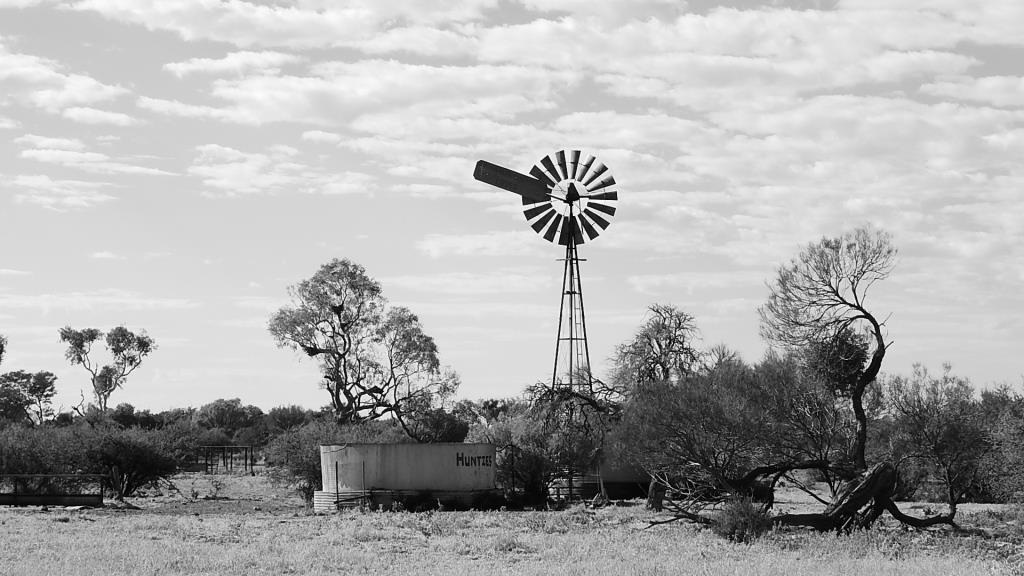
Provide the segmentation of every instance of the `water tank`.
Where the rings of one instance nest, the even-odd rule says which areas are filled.
[[[323,490],[317,495],[326,500],[332,494],[354,494],[365,493],[398,495],[429,494],[442,500],[449,499],[471,502],[474,496],[496,492],[496,469],[495,448],[493,444],[443,443],[428,444],[373,444],[324,445],[320,447]]]

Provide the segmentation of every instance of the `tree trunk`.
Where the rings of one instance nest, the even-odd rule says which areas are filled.
[[[652,478],[649,485],[648,490],[647,502],[646,507],[649,509],[660,512],[664,507],[664,500],[666,492],[664,485]]]
[[[848,531],[855,528],[870,528],[874,522],[884,511],[888,511],[899,522],[917,528],[926,528],[940,524],[956,526],[953,520],[956,510],[954,505],[947,514],[923,519],[910,516],[901,512],[892,499],[896,484],[897,474],[896,468],[890,463],[883,462],[874,465],[857,479],[844,484],[824,512],[815,514],[783,514],[772,519],[775,524],[809,527],[821,531]]]

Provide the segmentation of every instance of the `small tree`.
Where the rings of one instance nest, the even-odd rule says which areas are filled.
[[[2,364],[5,355],[8,342],[5,336],[0,335],[0,364]]]
[[[844,358],[841,376],[851,379],[837,381],[847,388],[857,424],[854,463],[859,470],[867,469],[864,453],[867,437],[867,417],[863,403],[864,391],[877,377],[888,345],[883,328],[884,323],[867,309],[867,293],[875,282],[887,278],[895,263],[896,252],[888,233],[864,226],[837,238],[822,238],[819,242],[808,245],[790,264],[780,267],[775,282],[769,285],[770,292],[768,302],[759,309],[762,336],[770,341],[792,349],[821,348],[819,355],[828,358]],[[856,361],[861,358],[861,342],[868,348],[862,353],[867,365],[856,366]],[[867,338],[859,341],[854,334],[864,331]]]
[[[101,365],[93,360],[90,356],[93,344],[105,335],[94,327],[81,330],[66,327],[60,330],[60,340],[68,345],[65,355],[72,365],[82,365],[90,375],[97,408],[102,414],[106,412],[109,398],[113,391],[123,386],[128,376],[138,368],[144,358],[156,349],[155,341],[143,331],[137,334],[122,326],[118,326],[108,332],[105,338],[106,347],[112,358],[111,364]]]

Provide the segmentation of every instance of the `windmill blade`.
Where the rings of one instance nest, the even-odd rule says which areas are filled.
[[[540,161],[543,166],[549,173],[552,176],[557,180],[555,181],[560,181],[564,179],[555,166],[550,156],[546,156]]]
[[[564,179],[568,178],[570,173],[568,169],[566,155],[564,150],[561,150],[556,153],[556,160],[557,164],[560,169],[560,174],[563,180]]]
[[[524,214],[529,221],[546,211],[554,209],[549,202],[545,202],[536,204],[531,207],[524,210]]]
[[[589,195],[587,197],[588,200],[596,200],[615,201],[619,198],[616,191],[614,191],[597,194]]]
[[[590,223],[584,215],[585,214],[580,214],[578,219],[587,235],[588,239],[592,240],[597,237],[599,233]]]
[[[579,223],[579,218],[575,216],[570,217],[571,229],[576,244],[581,244],[586,243],[582,233],[582,229]]]
[[[561,218],[557,217],[552,220],[550,225],[545,233],[543,237],[550,242],[555,242],[556,232],[557,234],[559,226],[561,223]]]
[[[563,215],[561,219],[561,227],[560,227],[558,243],[560,245],[566,245],[568,242],[570,237],[571,221],[571,217],[567,215]]]
[[[602,181],[594,186],[589,186],[587,187],[589,191],[595,191],[600,190],[606,188],[615,184],[614,176],[609,175],[608,179]]]
[[[577,172],[574,176],[574,180],[575,179],[582,182],[586,176],[592,165],[595,160],[593,156],[588,155],[583,164],[578,166]]]
[[[557,213],[552,207],[549,211],[544,213],[541,217],[531,224],[532,228],[539,234],[543,231],[545,226]],[[552,232],[552,237],[554,234]]]
[[[579,166],[579,161],[581,153],[579,150],[572,150],[569,154],[569,170],[567,174],[568,177],[575,179],[577,170]]]
[[[549,188],[540,180],[488,162],[481,160],[476,163],[474,178],[480,181],[537,201],[547,201]]]
[[[603,229],[607,229],[610,223],[601,216],[594,212],[589,208],[584,209],[583,213],[592,220],[596,223]]]
[[[530,175],[539,180],[545,183],[549,189],[554,187],[557,182],[552,179],[546,172],[539,167],[535,165],[530,171]]]
[[[588,202],[588,208],[592,208],[608,215],[609,216],[614,216],[616,210],[615,207],[610,206],[596,202]]]
[[[584,185],[589,189],[591,183],[593,182],[602,175],[608,170],[606,166],[599,162],[597,162],[589,176],[583,181]]]

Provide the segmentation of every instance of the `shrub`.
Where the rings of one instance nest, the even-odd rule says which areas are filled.
[[[772,525],[770,518],[760,505],[748,498],[736,498],[726,502],[712,519],[712,527],[715,533],[736,542],[747,543],[754,541],[770,529]]]
[[[104,482],[113,492],[119,500],[132,495],[141,487],[152,484],[174,473],[177,467],[177,463],[171,454],[165,449],[149,434],[142,430],[134,429],[123,431],[108,430],[101,432],[97,440],[87,451],[86,456],[93,471],[104,475]]]
[[[341,425],[330,419],[324,418],[285,432],[272,439],[266,447],[264,452],[267,465],[274,469],[278,478],[294,482],[297,489],[308,504],[312,502],[314,492],[322,489],[319,446],[352,443],[389,443],[410,442],[410,440],[394,422],[384,421],[375,421]]]
[[[105,486],[119,499],[132,495],[137,489],[172,474],[176,469],[178,462],[169,436],[161,431],[146,431],[138,429],[122,430],[114,426],[96,428],[80,425],[71,427],[32,429],[13,427],[0,431],[0,473],[13,474],[61,474],[82,472],[103,474]]]
[[[503,489],[505,497],[510,506],[541,505],[547,500],[547,483],[554,467],[548,449],[548,436],[544,434],[543,423],[524,413],[510,415],[504,414],[496,420],[487,424],[478,424],[471,428],[467,437],[466,442],[485,442],[494,444],[497,448],[496,467],[497,482]]]
[[[0,473],[9,474],[53,474],[72,473],[86,469],[88,464],[84,454],[92,435],[90,429],[82,426],[50,429],[13,426],[0,431]]]

